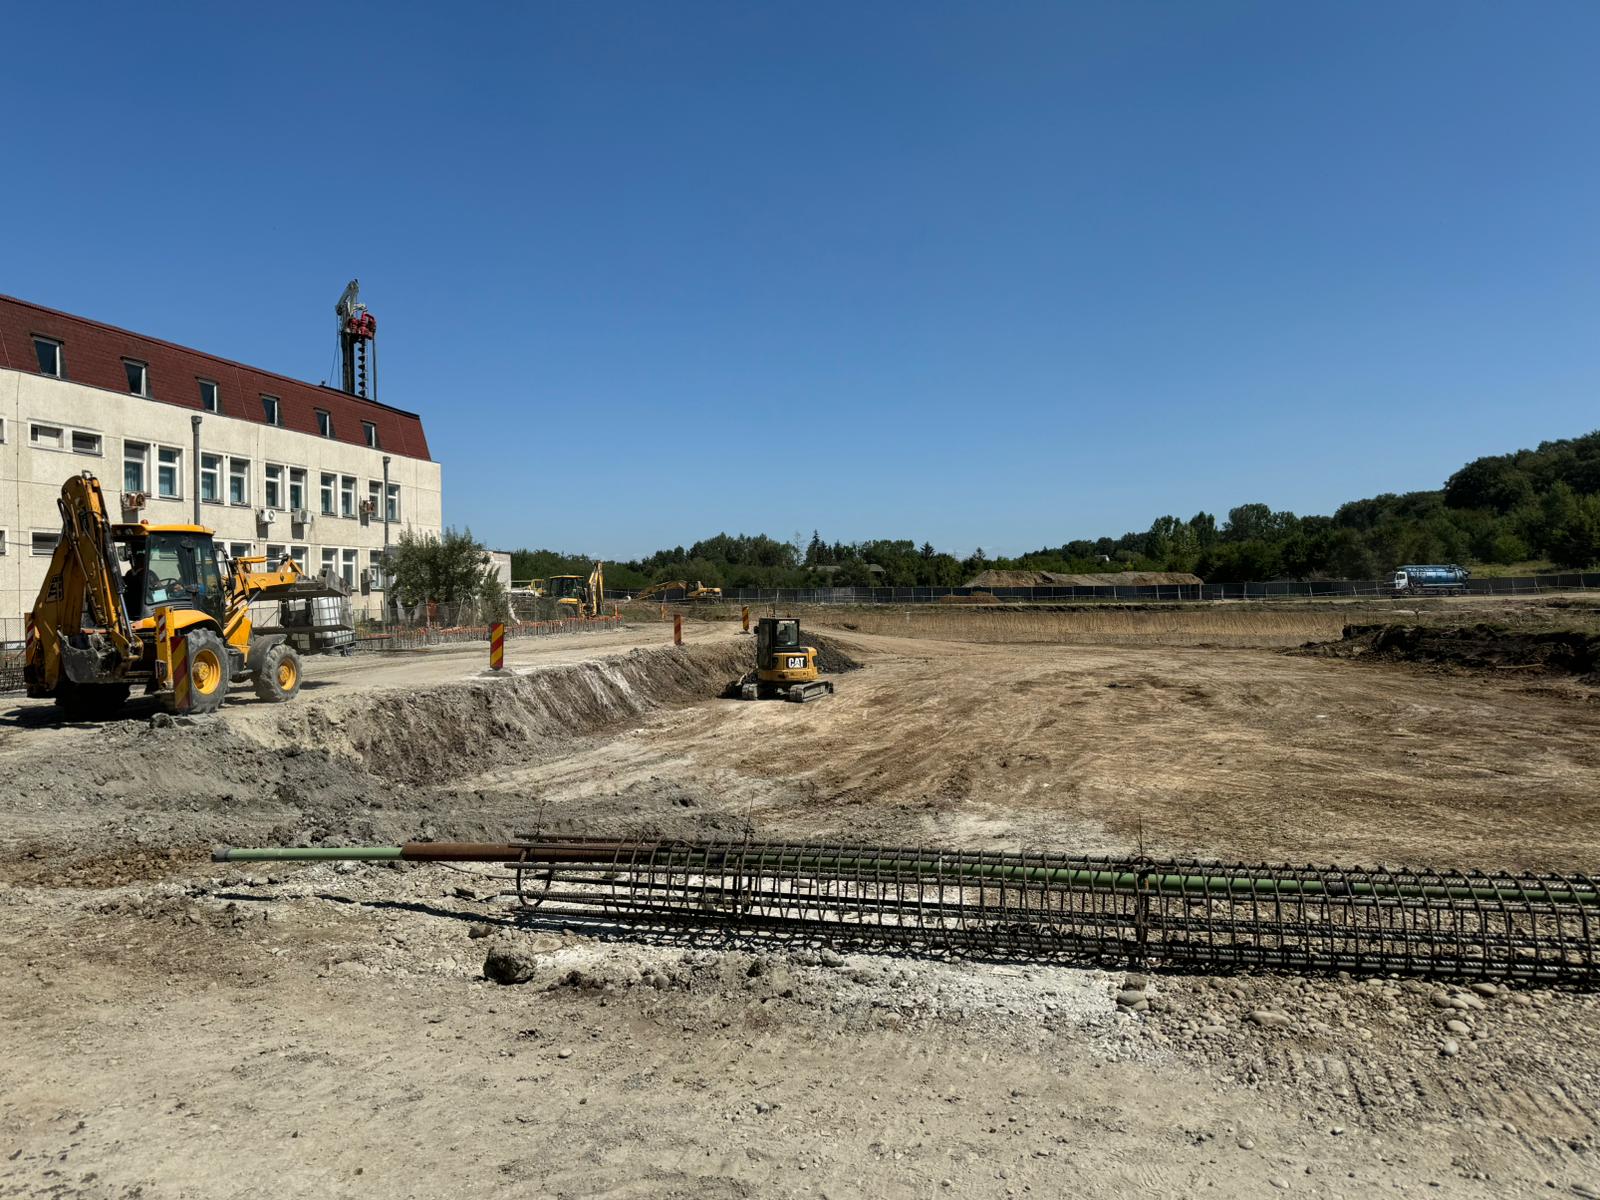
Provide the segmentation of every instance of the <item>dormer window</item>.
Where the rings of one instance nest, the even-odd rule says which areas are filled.
[[[51,377],[64,378],[63,344],[55,339],[34,335],[33,341],[40,373]]]
[[[137,360],[123,359],[129,394],[148,398],[148,371],[147,364]]]

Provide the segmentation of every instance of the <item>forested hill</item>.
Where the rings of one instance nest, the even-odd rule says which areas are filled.
[[[828,542],[818,533],[784,542],[770,537],[723,534],[629,563],[608,563],[608,581],[625,589],[664,579],[685,578],[725,586],[804,586],[823,582],[953,586],[988,568],[1081,572],[1125,569],[1191,571],[1210,581],[1380,577],[1404,562],[1522,565],[1577,569],[1600,565],[1600,430],[1582,437],[1545,442],[1536,449],[1477,459],[1453,474],[1439,490],[1383,495],[1344,504],[1331,516],[1301,516],[1260,503],[1240,504],[1219,521],[1213,513],[1158,517],[1146,531],[1074,541],[1014,558],[989,559],[981,549],[963,559],[908,539],[884,539],[854,543]],[[513,571],[518,580],[587,568],[587,556],[518,550]]]

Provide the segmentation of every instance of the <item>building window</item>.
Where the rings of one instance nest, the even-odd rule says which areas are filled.
[[[182,450],[170,447],[159,447],[158,452],[157,492],[160,497],[171,499],[182,498],[181,482]]]
[[[375,449],[380,448],[377,426],[373,422],[362,422],[363,427],[364,439],[367,446]]]
[[[367,513],[376,521],[381,510],[381,502],[382,484],[377,481],[369,481],[367,504]]]
[[[392,482],[388,485],[387,502],[387,520],[392,523],[400,521],[400,485]]]
[[[345,517],[356,517],[356,491],[357,481],[355,477],[343,476],[340,482],[340,514]]]
[[[342,553],[342,575],[346,584],[354,590],[356,584],[357,551],[353,549],[345,549]]]
[[[148,371],[147,364],[136,360],[128,359],[123,359],[129,393],[137,396],[148,397]]]
[[[230,557],[235,560],[252,556],[253,543],[229,543],[229,550]]]
[[[283,479],[284,468],[277,464],[267,464],[265,468],[264,483],[264,505],[270,509],[282,509]]]
[[[200,497],[203,502],[220,503],[221,497],[221,455],[201,454],[201,480]]]
[[[302,510],[306,508],[306,495],[307,473],[305,469],[299,468],[291,468],[289,472],[289,502],[288,507],[292,510]]]
[[[212,381],[201,379],[198,382],[202,408],[209,413],[220,413],[220,399],[218,385]]]
[[[102,454],[102,438],[100,434],[77,430],[71,432],[71,448],[74,453],[98,456]]]
[[[40,373],[51,377],[64,378],[64,360],[62,343],[56,340],[35,335],[33,341]]]
[[[371,590],[383,590],[385,586],[383,570],[383,551],[377,550],[369,550],[369,585]]]
[[[303,571],[309,569],[308,552],[308,547],[301,545],[288,547],[289,556]]]
[[[266,548],[267,568],[276,569],[286,555],[286,546],[279,544],[268,544]]]
[[[327,410],[316,409],[316,415],[318,428],[320,435],[326,438],[334,437],[331,414]]]
[[[0,417],[0,444],[3,444],[6,440],[6,420],[2,417]]]
[[[338,551],[331,548],[323,548],[321,556],[322,571],[323,575],[338,573]]]
[[[60,539],[60,532],[33,532],[31,542],[31,553],[36,556],[49,556],[53,554]]]
[[[8,553],[8,544],[7,531],[0,529],[0,555],[4,555]]]
[[[250,504],[249,472],[250,460],[230,457],[229,464],[229,502],[234,505],[243,506]]]
[[[62,427],[38,423],[30,424],[30,442],[37,447],[62,450],[64,434]]]
[[[140,442],[124,441],[124,477],[123,490],[125,494],[145,493],[149,458],[149,445]]]
[[[320,481],[321,514],[330,516],[336,515],[335,496],[337,485],[337,476],[330,473],[322,473]]]
[[[282,427],[281,415],[281,405],[278,397],[264,394],[261,397],[265,422],[269,425]]]

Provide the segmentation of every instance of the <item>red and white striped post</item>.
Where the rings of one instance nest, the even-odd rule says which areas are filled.
[[[505,625],[502,621],[491,625],[490,636],[490,669],[499,671],[504,669],[504,655]]]

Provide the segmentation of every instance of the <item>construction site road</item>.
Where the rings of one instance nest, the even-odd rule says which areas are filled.
[[[1340,862],[1463,862],[1590,871],[1600,854],[1600,708],[1589,689],[1515,672],[1470,674],[1282,653],[1294,631],[1273,626],[1256,646],[1206,647],[1214,628],[1144,633],[1142,644],[1043,644],[818,631],[864,667],[837,677],[837,695],[807,706],[716,699],[752,653],[734,625],[689,623],[681,650],[664,624],[507,644],[517,674],[488,679],[484,646],[310,664],[307,690],[291,705],[232,704],[191,726],[129,719],[58,728],[34,701],[0,706],[0,999],[0,1196],[794,1196],[1358,1196],[1399,1190],[1468,1197],[1600,1195],[1600,1003],[1593,994],[1525,986],[1259,974],[1209,976],[848,952],[818,944],[601,936],[517,925],[499,871],[396,864],[211,864],[211,846],[476,840],[541,829],[625,836],[776,837]]]

